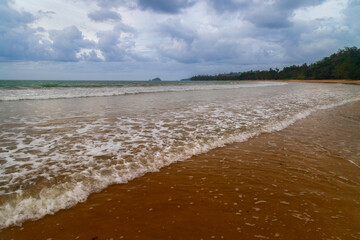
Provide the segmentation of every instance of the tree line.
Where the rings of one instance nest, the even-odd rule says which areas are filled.
[[[346,47],[328,57],[326,57],[321,60],[309,65],[305,63],[302,65],[295,65],[284,67],[281,71],[277,68],[273,69],[258,71],[260,70],[235,73],[212,75],[199,75],[191,77],[190,80],[196,81],[215,80],[219,81],[228,80],[276,80],[299,79],[309,80],[332,79],[345,79],[360,80],[360,49],[356,47]]]

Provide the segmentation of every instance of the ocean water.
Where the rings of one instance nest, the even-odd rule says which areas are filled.
[[[23,100],[46,99],[71,98],[92,97],[117,96],[124,95],[144,93],[169,92],[203,90],[240,88],[248,87],[252,87],[254,86],[248,83],[239,85],[234,82],[224,81],[212,82],[210,83],[202,81],[197,82],[183,81],[8,81],[0,81],[0,101]],[[274,83],[259,83],[259,86],[272,86]],[[281,85],[283,83],[275,83]]]
[[[360,100],[360,87],[351,85],[266,82],[187,83],[183,82],[160,83],[106,82],[83,82],[33,83],[22,81],[17,84],[2,81],[0,86],[0,228],[17,225],[29,219],[37,219],[86,200],[90,193],[99,191],[112,184],[125,183],[148,172],[158,171],[163,167],[178,161],[183,161],[193,156],[230,143],[245,141],[257,135],[281,130],[316,111]],[[357,159],[348,159],[358,168],[360,164]]]

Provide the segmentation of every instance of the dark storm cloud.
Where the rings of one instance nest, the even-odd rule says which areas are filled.
[[[101,22],[111,20],[121,20],[121,16],[116,12],[110,10],[104,9],[100,9],[100,10],[89,13],[88,16],[90,19],[96,22]]]

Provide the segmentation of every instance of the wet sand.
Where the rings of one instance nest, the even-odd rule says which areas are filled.
[[[149,173],[126,184],[114,185],[99,193],[93,194],[83,203],[36,221],[28,221],[20,227],[11,227],[0,231],[0,239],[236,239],[360,239],[360,101],[334,108],[319,111],[287,128],[278,132],[261,135],[245,142],[228,145],[171,165],[155,173]]]
[[[280,80],[278,81],[289,82],[297,82],[314,83],[334,83],[351,84],[360,85],[360,80],[355,80],[337,79],[330,79],[326,80]]]

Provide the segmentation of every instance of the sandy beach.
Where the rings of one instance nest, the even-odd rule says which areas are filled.
[[[277,81],[290,82],[296,82],[313,83],[334,83],[351,84],[360,85],[360,80],[356,80],[338,79],[329,79],[325,80],[279,80]]]
[[[214,239],[243,240],[360,240],[360,69],[359,22],[360,0],[282,1],[152,0],[82,0],[76,1],[42,0],[35,1],[15,0],[0,0],[1,25],[0,34],[0,240],[115,240],[119,239],[160,240],[210,240]]]
[[[354,140],[360,139],[359,123],[360,119],[360,102],[353,102],[342,106],[316,112],[308,117],[281,131],[261,135],[244,142],[231,144],[165,167],[158,172],[149,173],[126,184],[113,185],[102,191],[91,195],[85,202],[35,221],[27,221],[22,226],[3,229],[0,233],[0,239],[237,239],[360,239],[360,171],[359,142]]]

